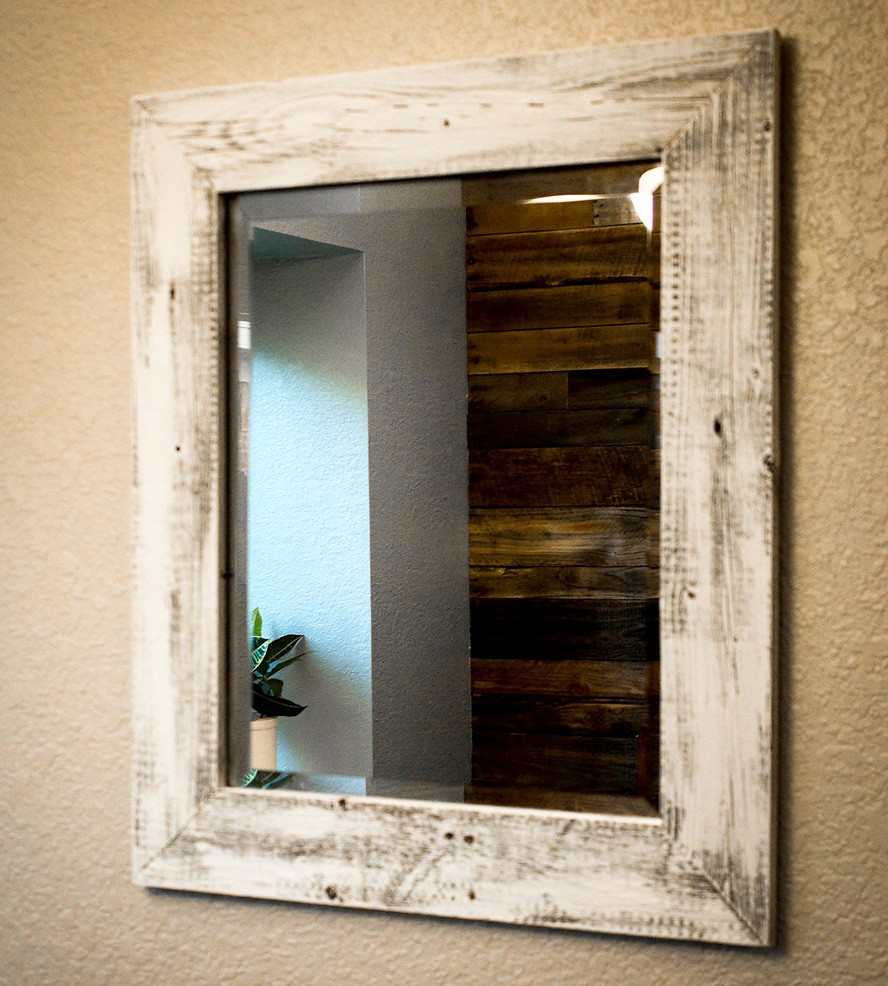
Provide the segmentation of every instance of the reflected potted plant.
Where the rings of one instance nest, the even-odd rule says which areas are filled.
[[[252,615],[251,659],[252,671],[252,699],[253,719],[251,723],[250,746],[250,766],[252,771],[277,771],[277,717],[299,715],[306,707],[282,697],[283,681],[277,676],[282,670],[301,658],[307,649],[304,635],[288,634],[275,638],[267,638],[262,636],[262,616],[257,606]]]

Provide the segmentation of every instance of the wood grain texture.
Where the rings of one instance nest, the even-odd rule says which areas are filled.
[[[556,328],[545,330],[536,330],[468,333],[468,375],[614,368],[651,367],[654,360],[654,336],[650,324],[639,325]]]
[[[642,661],[657,658],[657,603],[639,598],[614,600],[605,598],[579,600],[553,599],[506,599],[488,598],[472,600],[472,656],[479,658],[532,657],[536,659],[585,659]]]
[[[636,788],[637,745],[635,738],[608,737],[540,736],[497,732],[473,734],[472,769],[473,784],[544,788],[557,791],[634,793]]]
[[[594,794],[548,790],[541,788],[527,788],[491,787],[479,785],[468,785],[465,790],[466,803],[521,807],[532,807],[553,810],[612,815],[658,817],[657,809],[646,799],[642,797],[598,793]]]
[[[522,658],[495,660],[473,659],[472,664],[472,689],[474,695],[544,695],[598,698],[643,699],[655,685],[657,678],[657,666],[654,662],[574,661],[544,661]]]
[[[504,732],[634,737],[650,726],[651,714],[647,701],[612,701],[593,699],[538,697],[522,698],[491,696],[484,698],[477,698],[473,704],[472,717],[473,732]]]
[[[139,885],[557,927],[760,946],[774,942],[773,760],[774,360],[774,249],[777,40],[772,32],[752,32],[711,38],[689,38],[449,66],[429,66],[140,98],[135,102],[133,200],[136,556],[135,569],[133,873]],[[667,166],[663,232],[663,759],[662,819],[240,790],[223,787],[220,742],[220,682],[224,673],[220,507],[218,195],[225,192],[661,157]]]
[[[641,223],[623,226],[536,232],[522,232],[467,238],[467,287],[469,291],[507,290],[516,288],[549,287],[589,284],[602,280],[655,281],[659,279],[659,245]]]
[[[638,409],[588,410],[533,412],[534,411],[483,413],[470,413],[468,417],[468,444],[470,449],[495,448],[530,448],[580,446],[585,447],[619,445],[652,445],[654,437],[654,420],[647,407]]]
[[[649,464],[649,450],[641,445],[586,448],[496,449],[471,451],[469,457],[470,507],[508,506],[583,506],[588,505],[643,506],[646,502],[645,487]]]
[[[648,594],[653,598],[657,598],[657,583],[647,568],[609,568],[570,566],[500,567],[479,567],[473,565],[470,569],[470,591],[472,599],[491,598],[573,598],[580,599],[599,598],[634,598]]]
[[[648,538],[653,527],[651,512],[643,508],[621,507],[574,508],[500,508],[493,510],[478,508],[469,511],[469,551],[471,563],[478,566],[519,566],[572,565],[592,567],[643,566],[647,564]]]
[[[621,282],[544,287],[525,287],[470,292],[467,297],[467,326],[470,333],[596,325],[640,324],[649,322],[651,307],[651,286],[646,280],[634,280]]]
[[[462,182],[462,200],[465,207],[488,206],[492,204],[524,204],[526,199],[567,194],[594,195],[625,195],[637,191],[639,176],[653,165],[651,161],[627,161],[602,164],[591,171],[585,167],[552,169],[528,169],[519,171],[467,176]]]
[[[502,411],[552,409],[565,410],[568,406],[568,373],[542,372],[538,373],[517,373],[469,377],[468,383],[469,389],[468,402],[469,412],[498,412]]]
[[[531,205],[516,203],[500,203],[470,206],[467,210],[467,234],[472,235],[567,229],[579,229],[602,226],[634,225],[638,223],[638,215],[627,194],[588,201],[562,203],[538,203]],[[645,168],[654,166],[654,162],[647,162]]]
[[[572,409],[609,409],[633,407],[649,407],[652,402],[652,375],[647,369],[604,370],[574,371],[567,374],[568,406]]]

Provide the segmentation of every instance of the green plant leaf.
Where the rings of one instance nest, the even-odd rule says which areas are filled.
[[[285,698],[269,696],[254,687],[253,694],[253,709],[261,715],[271,717],[299,715],[306,707],[297,704]]]
[[[274,664],[269,670],[269,674],[277,674],[283,669],[301,659],[302,654],[299,654],[293,657]]]
[[[283,683],[282,679],[271,678],[273,679],[266,679],[266,683],[268,684],[270,693],[273,697],[279,697],[281,694]]]
[[[258,606],[253,611],[252,618],[253,616],[253,628],[252,632],[254,637],[261,637],[262,631],[262,619]]]
[[[267,670],[267,664],[266,657],[268,648],[270,641],[264,638],[254,638],[254,646],[251,653],[251,658],[252,668],[254,676],[264,674]],[[258,644],[256,643],[256,639],[258,639]]]
[[[287,634],[270,641],[268,648],[268,661],[272,664],[286,656],[296,648],[304,644],[305,639],[304,635],[296,634]],[[296,656],[301,656],[301,652]]]

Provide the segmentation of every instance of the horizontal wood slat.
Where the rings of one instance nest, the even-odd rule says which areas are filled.
[[[481,804],[613,815],[657,817],[657,808],[647,799],[639,796],[608,793],[586,793],[567,791],[554,791],[543,788],[499,786],[469,785],[465,787],[465,802],[472,804]]]
[[[503,412],[525,410],[566,410],[568,406],[568,375],[566,371],[554,372],[477,375],[468,378],[468,402],[469,412]]]
[[[577,506],[592,505],[645,506],[651,451],[643,446],[606,446],[593,448],[501,449],[471,451],[469,455],[469,498],[471,507],[500,506]]]
[[[576,326],[552,329],[492,332],[473,332],[468,334],[468,375],[618,368],[651,368],[655,363],[655,338],[652,328],[646,324],[620,326]]]
[[[617,226],[638,224],[639,217],[628,195],[619,194],[604,198],[578,202],[558,203],[500,203],[472,206],[467,209],[467,234],[472,235]]]
[[[635,661],[654,660],[658,657],[657,646],[658,615],[656,602],[637,599],[554,600],[550,599],[490,599],[474,599],[471,604],[471,651],[473,659],[523,657],[545,660],[557,659]]]
[[[612,409],[632,407],[650,407],[653,396],[653,378],[651,372],[644,368],[593,370],[579,370],[567,373],[568,408],[573,409]]]
[[[502,659],[494,660],[473,658],[471,662],[472,690],[474,695],[545,695],[598,698],[643,699],[656,692],[658,677],[658,662],[643,662],[592,660],[585,661],[567,660]]]
[[[545,566],[533,567],[474,567],[470,567],[470,595],[474,598],[585,598],[594,597],[617,598],[655,597],[657,592],[656,580],[651,570],[643,567],[632,568],[566,567]]]
[[[467,241],[467,290],[482,291],[532,287],[553,287],[585,284],[606,280],[644,280],[657,282],[659,275],[659,240],[641,224],[610,227],[501,234],[469,237]]]
[[[654,438],[654,417],[647,408],[629,409],[557,411],[526,411],[483,413],[473,413],[468,416],[468,448],[530,448],[568,446],[650,445]]]
[[[469,548],[471,563],[477,566],[575,565],[605,567],[644,566],[647,562],[649,532],[654,522],[650,510],[641,507],[505,508],[489,509],[477,508],[470,511],[469,526]]]
[[[517,171],[491,172],[481,175],[462,177],[462,202],[465,207],[494,203],[516,203],[529,198],[552,195],[575,194],[624,194],[637,191],[639,176],[658,162],[650,160],[563,168],[530,169]]]
[[[495,733],[475,735],[473,743],[472,760],[472,782],[484,785],[537,786],[555,790],[572,790],[584,792],[607,791],[630,794],[636,791],[636,740],[627,738],[547,736]]]
[[[474,732],[512,732],[635,737],[651,725],[652,711],[647,701],[621,702],[564,698],[523,698],[494,696],[475,699],[472,708],[472,726]]]
[[[609,283],[555,287],[527,288],[468,292],[466,308],[468,332],[501,331],[595,325],[636,324],[650,322],[653,290],[647,281],[620,281]]]

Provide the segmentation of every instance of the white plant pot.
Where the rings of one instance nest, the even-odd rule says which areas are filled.
[[[250,721],[250,765],[251,769],[263,771],[277,771],[277,718],[261,718]]]

